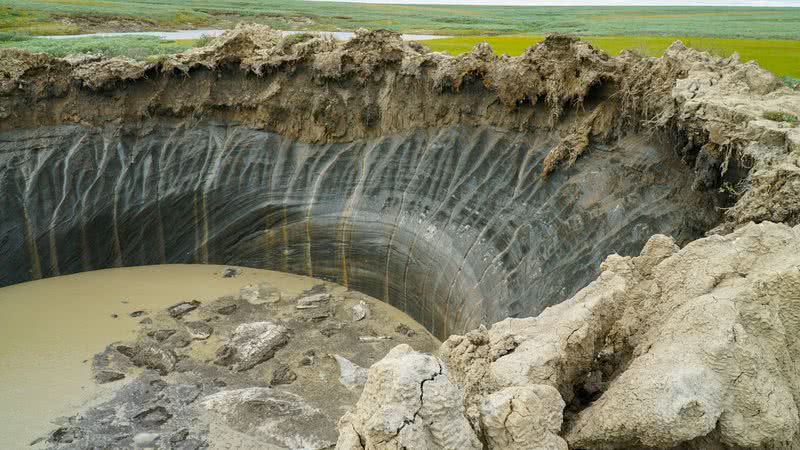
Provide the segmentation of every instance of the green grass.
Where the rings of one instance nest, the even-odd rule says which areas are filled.
[[[793,78],[800,78],[800,41],[776,40],[730,39],[694,37],[608,36],[587,36],[582,38],[588,41],[598,48],[612,55],[616,55],[626,49],[650,56],[660,56],[669,45],[676,40],[680,40],[689,46],[721,56],[727,56],[737,51],[743,61],[755,60],[764,68],[780,76],[790,77],[786,81],[791,84]],[[484,41],[489,42],[497,53],[504,53],[514,56],[521,54],[528,47],[542,40],[543,36],[470,36],[422,42],[432,50],[456,54],[467,52],[476,44]]]
[[[46,53],[57,57],[61,57],[72,54],[98,54],[108,56],[121,56],[139,60],[145,60],[154,56],[178,53],[193,47],[195,42],[189,41],[167,41],[151,36],[127,36],[108,38],[92,37],[58,40],[37,38],[22,40],[3,40],[0,36],[0,48],[18,48],[37,53]]]
[[[25,31],[34,34],[60,34],[101,29],[111,20],[138,20],[142,29],[168,29],[192,27],[228,27],[240,21],[263,23],[282,29],[331,30],[352,30],[360,27],[389,29],[413,33],[461,35],[491,34],[495,35],[522,34],[536,35],[551,32],[566,32],[580,35],[607,36],[633,35],[666,36],[680,35],[714,37],[760,39],[800,39],[800,8],[644,7],[499,7],[485,6],[356,4],[289,0],[0,0],[0,31]]]

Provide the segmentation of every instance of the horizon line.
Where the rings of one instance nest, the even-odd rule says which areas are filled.
[[[497,1],[487,0],[304,0],[312,2],[399,5],[432,6],[486,6],[527,8],[544,7],[597,6],[622,7],[684,7],[691,8],[714,7],[737,8],[800,8],[800,2],[788,0],[655,0],[547,0],[540,1],[534,0],[501,0]]]

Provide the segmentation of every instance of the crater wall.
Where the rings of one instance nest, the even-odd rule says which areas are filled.
[[[461,125],[400,133],[343,144],[309,144],[231,123],[153,120],[122,126],[91,127],[67,125],[0,131],[0,286],[38,278],[111,267],[166,263],[222,263],[286,271],[331,280],[384,300],[405,311],[441,338],[508,317],[531,316],[575,293],[597,275],[600,263],[609,253],[636,254],[651,235],[662,232],[684,243],[698,237],[720,219],[710,196],[691,190],[694,172],[681,162],[670,142],[629,136],[612,145],[592,144],[590,156],[545,178],[540,177],[546,155],[560,142],[557,133],[526,133]]]

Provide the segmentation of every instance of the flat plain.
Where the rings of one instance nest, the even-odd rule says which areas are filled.
[[[425,42],[433,50],[457,54],[469,50],[477,42],[488,41],[498,53],[517,55],[552,31],[579,35],[613,56],[626,49],[657,57],[676,39],[690,46],[724,56],[738,51],[742,60],[755,60],[764,67],[794,83],[800,76],[800,8],[650,7],[497,7],[486,6],[358,4],[288,0],[25,0],[0,0],[0,47],[16,47],[60,56],[70,53],[90,52],[144,59],[150,56],[181,51],[197,44],[192,42],[159,41],[154,38],[89,38],[68,42],[45,41],[31,36],[118,31],[141,31],[232,27],[239,22],[259,23],[286,30],[330,31],[383,28],[406,33],[448,35],[450,39]]]

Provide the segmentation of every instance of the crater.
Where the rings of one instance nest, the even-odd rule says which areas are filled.
[[[662,232],[684,243],[698,237],[719,218],[712,201],[691,189],[693,173],[680,162],[670,142],[630,135],[610,146],[595,146],[573,167],[541,179],[543,160],[559,141],[553,136],[460,125],[388,135],[340,144],[314,145],[239,125],[217,122],[188,123],[161,120],[97,129],[67,124],[0,133],[0,207],[4,212],[0,224],[3,286],[38,278],[113,267],[174,263],[226,264],[290,272],[332,281],[385,301],[407,313],[440,338],[508,317],[531,316],[573,294],[597,275],[600,261],[609,253],[636,254],[651,235]]]
[[[110,419],[111,429],[92,428],[120,401],[146,419],[120,439],[138,445],[169,437],[209,443],[264,436],[279,417],[280,441],[292,448],[327,448],[348,423],[339,421],[366,383],[366,370],[393,347],[400,348],[390,359],[434,362],[397,344],[416,343],[427,352],[449,337],[439,352],[450,353],[449,377],[465,386],[465,404],[476,404],[505,383],[524,386],[537,374],[516,369],[540,364],[563,371],[563,380],[547,376],[541,384],[555,383],[568,409],[561,436],[609,393],[628,392],[617,385],[636,354],[622,332],[644,332],[637,327],[613,327],[623,310],[637,311],[637,296],[615,297],[626,289],[659,303],[630,281],[662,288],[651,276],[665,257],[677,262],[707,241],[726,247],[719,235],[687,245],[707,234],[725,234],[750,221],[797,223],[795,168],[784,163],[798,145],[796,130],[759,118],[776,103],[796,105],[796,94],[752,64],[714,58],[675,43],[660,60],[627,54],[614,59],[571,37],[551,36],[519,57],[497,56],[483,43],[459,58],[432,53],[389,32],[359,32],[346,44],[322,38],[289,39],[262,27],[239,27],[205,47],[149,63],[90,57],[57,59],[3,49],[0,72],[0,286],[109,268],[192,266],[267,269],[326,281],[285,301],[272,286],[249,286],[236,295],[200,305],[189,298],[143,322],[136,342],[115,343],[94,358],[95,375],[105,382],[131,381],[110,404],[81,412],[49,436],[51,443],[106,442],[127,419]],[[191,411],[150,410],[152,388],[166,389],[177,397],[201,384]],[[563,354],[580,353],[575,367],[534,356],[543,342],[557,342]],[[307,343],[326,349],[324,373],[314,368]],[[236,433],[215,441],[215,413]],[[322,432],[314,445],[292,441],[309,428]],[[194,416],[212,421],[187,433],[180,424]],[[581,338],[572,335],[591,320],[601,324]],[[371,296],[387,304],[369,304]]]

